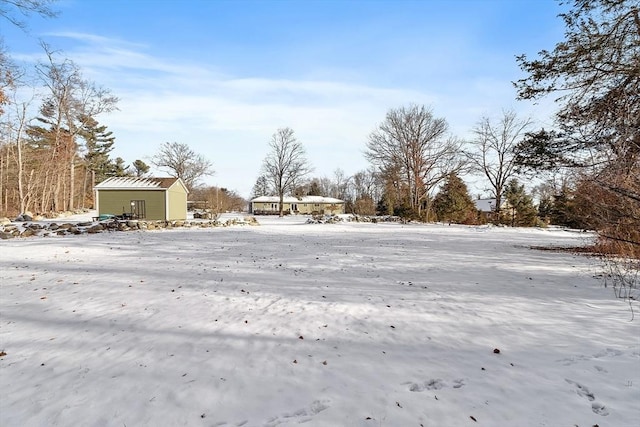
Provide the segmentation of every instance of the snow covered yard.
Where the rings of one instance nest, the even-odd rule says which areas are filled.
[[[302,424],[310,426],[640,426],[640,320],[631,321],[629,307],[593,276],[598,272],[597,259],[572,254],[531,250],[532,245],[578,246],[587,243],[588,235],[557,230],[358,223],[304,224],[305,218],[259,218],[262,226],[170,230],[8,240],[1,242],[0,327],[0,422],[1,426],[285,426]]]

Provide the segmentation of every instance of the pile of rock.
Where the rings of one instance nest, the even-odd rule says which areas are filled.
[[[332,215],[313,215],[311,218],[307,219],[306,224],[332,224],[339,223],[344,221],[348,221],[351,219],[346,219],[342,216]]]
[[[236,225],[260,225],[254,217],[246,217],[242,218],[235,218],[225,221],[212,220],[204,221],[200,220],[186,221],[157,221],[135,220],[117,220],[113,219],[97,222],[64,222],[60,223],[52,222],[13,222],[5,218],[0,219],[0,239],[8,239],[18,237],[47,236],[58,236],[88,234],[94,234],[103,232],[122,231],[151,230],[178,228],[201,228],[224,227]]]
[[[359,215],[353,214],[353,221],[358,222],[376,223],[381,222],[407,222],[401,218],[397,216],[393,216],[389,215],[381,216]]]

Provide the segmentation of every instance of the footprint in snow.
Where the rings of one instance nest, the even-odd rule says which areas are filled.
[[[439,390],[448,386],[443,380],[439,379],[430,379],[426,381],[421,383],[412,383],[414,382],[404,383],[409,385],[409,391],[414,392],[421,392],[427,390]],[[458,389],[465,385],[464,379],[455,379],[451,388]]]
[[[591,407],[592,411],[596,414],[604,416],[610,415],[608,409],[602,404],[595,401],[595,397],[593,393],[585,386],[581,384],[571,380],[565,379],[566,382],[570,384],[575,386],[578,394],[579,395],[586,398],[590,402],[592,402]]]
[[[280,416],[270,418],[264,426],[267,427],[273,427],[294,421],[299,424],[306,423],[312,421],[313,417],[323,411],[329,408],[330,400],[316,400],[307,407],[296,410],[292,412],[283,414]]]
[[[606,407],[599,403],[596,402],[592,403],[592,411],[596,414],[604,416],[610,415]]]
[[[624,354],[622,351],[616,349],[608,348],[604,349],[606,350],[597,353],[593,355],[593,358],[597,358],[596,359],[605,357],[609,356],[610,357],[615,357],[620,356]]]
[[[595,396],[591,393],[587,387],[574,381],[567,379],[565,379],[566,382],[575,386],[577,392],[579,396],[586,397],[589,401],[593,401],[595,400]]]

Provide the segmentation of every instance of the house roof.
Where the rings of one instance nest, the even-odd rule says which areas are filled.
[[[474,200],[475,205],[477,210],[481,211],[482,212],[491,212],[495,210],[496,203],[496,199],[494,198],[491,198],[487,199],[480,199]]]
[[[329,204],[342,204],[345,202],[339,199],[327,197],[319,196],[307,196],[299,197],[285,196],[283,199],[283,203],[298,203]],[[279,203],[279,196],[261,196],[251,200],[251,202],[262,203]]]
[[[133,177],[111,177],[100,183],[95,186],[95,189],[100,190],[124,189],[147,190],[162,190],[167,189],[174,185],[174,184],[179,181],[183,187],[184,185],[179,178],[163,177],[147,177],[143,178]]]

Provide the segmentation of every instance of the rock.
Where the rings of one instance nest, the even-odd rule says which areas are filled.
[[[1,231],[0,232],[0,239],[4,240],[13,238],[15,236],[12,234],[7,232]]]
[[[102,224],[97,224],[87,229],[87,233],[90,234],[94,234],[102,232],[105,228]]]
[[[38,234],[36,230],[31,228],[25,228],[21,234],[20,233],[20,237],[29,237],[34,236]]]
[[[15,221],[17,222],[21,222],[32,221],[33,219],[33,217],[25,213],[24,213],[16,217]]]
[[[11,234],[19,233],[18,227],[14,225],[8,225],[10,226],[5,226],[3,231],[7,233],[13,233]]]
[[[11,224],[11,220],[5,217],[1,217],[3,218],[0,218],[0,224],[1,226],[5,226]]]

